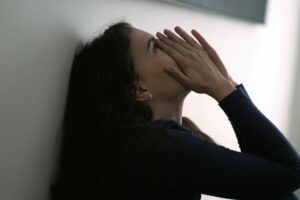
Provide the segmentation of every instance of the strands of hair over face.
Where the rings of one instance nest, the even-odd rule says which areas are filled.
[[[135,180],[140,187],[136,189],[137,199],[164,199],[159,189],[159,180],[152,163],[155,155],[153,150],[154,138],[156,134],[170,134],[163,129],[150,126],[153,114],[148,104],[134,100],[134,83],[139,78],[134,70],[132,57],[130,53],[130,39],[129,35],[132,27],[128,22],[120,21],[111,25],[101,34],[91,41],[79,44],[76,50],[72,65],[62,126],[61,141],[57,164],[50,190],[51,200],[83,200],[122,199],[123,189],[122,180],[118,179],[120,173],[126,173],[121,167],[132,159],[136,163],[139,180]],[[181,143],[174,138],[178,143],[178,149]]]

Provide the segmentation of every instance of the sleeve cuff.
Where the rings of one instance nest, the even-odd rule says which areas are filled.
[[[240,84],[236,86],[237,89],[225,97],[223,100],[219,102],[219,106],[222,108],[224,108],[228,106],[226,105],[230,106],[231,102],[232,102],[237,99],[244,99],[251,100],[243,85],[244,84]]]

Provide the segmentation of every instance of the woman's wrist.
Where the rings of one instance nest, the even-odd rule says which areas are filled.
[[[213,98],[219,103],[227,96],[237,89],[236,87],[236,83],[230,80],[226,80],[222,82],[219,83],[221,84],[216,85],[216,87],[212,89],[209,95]]]
[[[231,76],[230,75],[228,79],[232,82],[232,83],[235,87],[236,86],[238,85],[236,81],[233,80]]]

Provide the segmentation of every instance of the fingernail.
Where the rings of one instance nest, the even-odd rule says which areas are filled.
[[[166,33],[171,32],[169,29],[164,29],[165,34]]]
[[[155,34],[159,37],[163,37],[163,35],[159,32],[158,32]]]
[[[164,39],[168,39],[167,36],[163,35],[165,34],[159,33],[157,34],[158,38],[163,40]]]
[[[182,29],[178,26],[177,25],[174,29],[178,31],[179,30],[180,30]]]

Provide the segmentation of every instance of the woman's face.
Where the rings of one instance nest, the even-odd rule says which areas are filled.
[[[182,85],[175,79],[164,71],[164,66],[174,66],[178,68],[178,66],[174,59],[162,50],[156,45],[154,40],[151,40],[154,36],[144,31],[134,28],[133,27],[130,34],[131,46],[131,53],[133,57],[135,70],[140,78],[137,91],[137,100],[145,100],[145,94],[152,94],[153,99],[166,100],[174,100],[174,98],[178,98],[186,95],[190,90]]]

